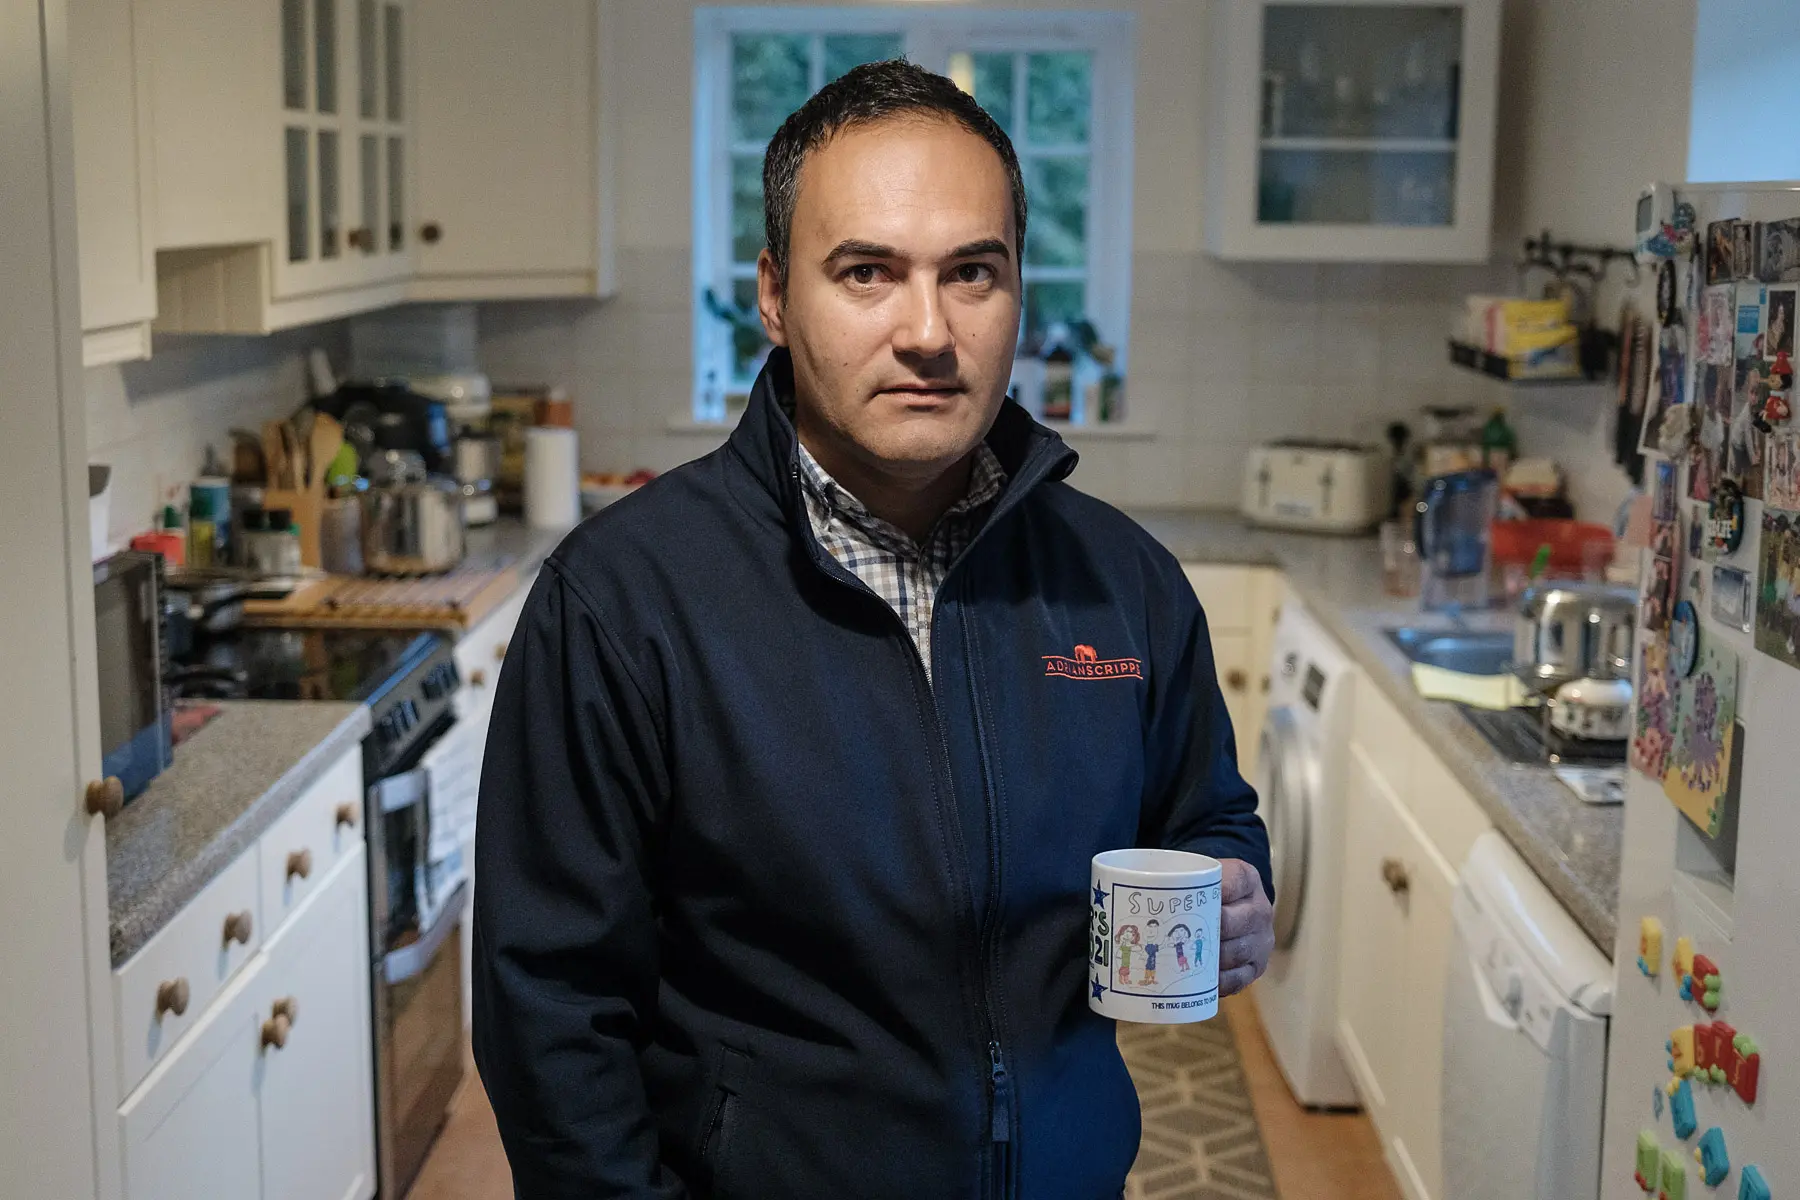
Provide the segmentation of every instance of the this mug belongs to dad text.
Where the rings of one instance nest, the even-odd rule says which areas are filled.
[[[1091,1009],[1114,1020],[1148,1023],[1187,1023],[1211,1018],[1217,1011],[1222,869],[1218,860],[1191,852],[1153,849],[1120,849],[1096,855],[1092,861],[1088,967]]]

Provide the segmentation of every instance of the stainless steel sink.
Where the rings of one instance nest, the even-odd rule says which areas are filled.
[[[1410,659],[1415,662],[1473,675],[1498,675],[1507,673],[1513,657],[1513,637],[1511,631],[1479,631],[1405,627],[1385,631],[1389,639]]]

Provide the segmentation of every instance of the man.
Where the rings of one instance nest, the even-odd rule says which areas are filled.
[[[522,1197],[955,1198],[1116,1198],[1138,1147],[1139,1108],[1108,1023],[1087,1009],[1088,861],[1097,851],[1139,844],[1189,848],[1226,860],[1222,992],[1242,989],[1265,967],[1272,940],[1266,836],[1237,767],[1202,613],[1174,559],[1119,513],[1063,484],[1076,456],[1005,397],[1020,318],[1025,202],[1016,156],[1000,129],[949,81],[901,62],[858,69],[818,93],[775,136],[764,164],[768,246],[759,263],[760,312],[775,348],[731,441],[584,523],[547,562],[512,645],[493,717],[480,805],[474,1043]]]

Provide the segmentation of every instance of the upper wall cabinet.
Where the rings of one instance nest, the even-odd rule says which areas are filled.
[[[410,14],[405,0],[136,0],[147,13],[147,53],[154,99],[159,331],[257,333],[348,315],[404,300],[413,265],[409,130],[414,99],[407,67]]]
[[[610,119],[615,114],[602,89],[615,75],[602,60],[603,50],[614,42],[604,0],[429,0],[414,10],[413,68],[420,108],[413,126],[417,151],[417,270],[411,294],[417,299],[450,300],[611,295],[614,285]]]
[[[1489,255],[1500,9],[1500,0],[1215,0],[1212,6],[1212,62],[1205,226],[1207,249],[1220,258],[1256,260],[1434,262],[1485,261]]]
[[[153,235],[149,89],[137,46],[139,32],[133,0],[72,0],[68,7],[84,365],[92,365],[147,357],[150,352],[150,325],[157,312]]]

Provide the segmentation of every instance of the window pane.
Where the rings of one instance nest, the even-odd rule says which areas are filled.
[[[737,34],[732,38],[732,136],[739,141],[765,141],[772,137],[784,119],[807,99],[811,38],[805,35]]]
[[[359,112],[362,117],[371,120],[377,118],[378,77],[376,0],[358,0],[357,19],[359,56]]]
[[[973,55],[975,99],[1010,136],[1016,136],[1014,105],[1014,81],[1015,55],[1000,53],[978,53]]]
[[[337,99],[336,0],[316,0],[315,25],[316,106],[320,113],[333,113],[337,112]]]
[[[289,262],[303,262],[309,258],[310,207],[309,190],[309,139],[307,129],[287,128],[284,132],[284,156],[286,176],[287,254]]]
[[[360,139],[361,222],[362,250],[365,255],[374,255],[379,245],[380,205],[380,140],[376,135],[364,134]]]
[[[320,238],[321,258],[337,258],[339,251],[340,189],[339,135],[336,131],[320,130],[317,135],[318,166],[319,170]]]
[[[291,110],[303,110],[306,106],[306,89],[305,0],[282,0],[281,13],[281,34],[284,106]]]
[[[388,139],[388,165],[389,251],[398,252],[404,248],[406,239],[405,224],[404,160],[403,139],[396,136]]]
[[[758,314],[757,282],[754,278],[735,280],[733,288],[733,300],[742,312],[748,314],[749,322],[739,327],[733,334],[733,370],[735,379],[751,379],[761,370],[769,344],[761,329]]]
[[[403,103],[404,95],[402,65],[403,54],[402,35],[403,13],[399,5],[388,4],[384,13],[387,119],[396,122],[403,120]]]
[[[1085,283],[1065,282],[1026,283],[1026,309],[1025,324],[1028,339],[1041,335],[1050,324],[1060,321],[1069,322],[1085,316]]]
[[[1086,225],[1089,163],[1086,157],[1028,158],[1023,163],[1029,209],[1026,255],[1026,264],[1037,266],[1081,266],[1086,264]]]
[[[731,197],[732,260],[736,262],[755,262],[765,242],[764,210],[762,187],[762,160],[759,156],[739,155],[733,157]]]
[[[1092,54],[1085,52],[1031,54],[1027,70],[1028,142],[1037,145],[1084,145],[1088,142],[1090,125]]]
[[[830,83],[858,65],[903,57],[903,36],[896,33],[868,35],[829,35],[824,38],[824,80]]]

